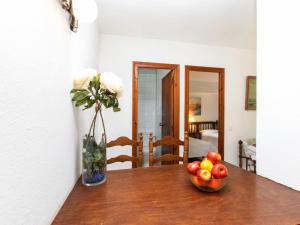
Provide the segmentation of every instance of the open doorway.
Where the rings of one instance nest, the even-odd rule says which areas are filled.
[[[132,120],[132,139],[136,140],[138,136],[138,133],[142,132],[144,139],[143,153],[144,161],[144,166],[148,166],[149,148],[149,135],[151,131],[154,137],[154,141],[162,138],[165,136],[173,136],[179,139],[179,65],[171,64],[152,63],[140,62],[133,62],[133,97]],[[155,155],[166,154],[166,153],[179,154],[178,149],[169,146],[165,146],[161,148],[156,148]],[[137,154],[134,146],[131,153],[135,156]]]
[[[189,158],[191,160],[200,158],[206,155],[208,151],[212,151],[219,152],[224,160],[224,69],[222,68],[191,66],[185,66],[185,130],[189,135]]]

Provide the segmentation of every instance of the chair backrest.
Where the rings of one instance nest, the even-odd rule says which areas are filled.
[[[133,162],[133,164],[140,166],[142,166],[143,160],[143,154],[142,156],[143,150],[143,135],[141,132],[139,135],[139,140],[137,141],[129,139],[128,137],[122,136],[114,140],[107,143],[107,148],[118,146],[134,146],[135,148],[138,147],[138,152],[137,157],[126,155],[121,155],[114,157],[111,158],[107,160],[107,164],[109,164],[117,162],[124,162],[129,161]]]
[[[177,163],[182,160],[185,165],[188,161],[188,132],[185,132],[184,142],[172,136],[166,136],[161,139],[154,142],[153,141],[153,135],[154,134],[150,133],[149,142],[149,165],[152,166],[157,162],[168,161],[170,162],[173,161]],[[168,154],[164,154],[158,157],[154,157],[153,152],[153,148],[157,147],[158,146],[172,146],[176,147],[180,146],[181,144],[184,148],[183,157],[179,156],[180,155]]]

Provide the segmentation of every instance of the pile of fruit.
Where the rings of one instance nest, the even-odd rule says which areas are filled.
[[[192,183],[197,186],[201,187],[205,187],[213,189],[218,189],[222,187],[222,179],[226,177],[227,177],[228,173],[226,166],[220,163],[221,158],[220,154],[215,152],[209,151],[206,157],[201,162],[199,161],[195,161],[187,165],[187,169],[190,174],[193,175],[191,178]]]

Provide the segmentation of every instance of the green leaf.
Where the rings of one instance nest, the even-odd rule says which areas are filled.
[[[83,105],[87,102],[87,99],[86,98],[78,101],[76,101],[75,106],[78,107],[79,107]]]
[[[80,101],[87,97],[89,95],[87,93],[83,92],[76,92],[73,96],[72,101]]]
[[[85,99],[87,102],[88,98],[89,100],[91,96],[86,96],[88,95],[83,96],[83,95],[79,97],[77,97],[79,98],[75,100],[77,101],[81,101]]]
[[[96,152],[95,152],[93,156],[94,156],[94,160],[97,161],[98,161],[102,158],[102,154],[98,151]]]
[[[76,92],[89,92],[85,89],[73,89],[69,92],[72,94]]]
[[[96,163],[93,165],[93,169],[97,171],[101,170],[100,169],[100,168]]]
[[[117,107],[113,107],[113,111],[116,112],[122,111],[121,110],[121,109]]]
[[[87,99],[87,106],[86,104],[83,110],[85,110],[90,108],[94,105],[96,101],[91,99]]]
[[[88,140],[87,140],[85,144],[86,144],[85,147],[86,151],[92,154],[93,153],[95,152],[97,148],[97,144],[94,138],[92,137]]]
[[[114,98],[114,103],[113,107],[119,107],[119,103],[117,98]]]

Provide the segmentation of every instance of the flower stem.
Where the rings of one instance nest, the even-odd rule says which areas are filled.
[[[105,145],[107,142],[106,131],[103,117],[102,112],[102,104],[98,103],[98,105],[99,112],[101,119],[104,133]]]
[[[93,119],[90,127],[89,130],[88,136],[90,136],[90,134],[93,127],[93,134],[94,136],[95,124],[98,112],[97,108]]]
[[[97,118],[97,113],[96,111],[96,116],[94,121],[93,130],[93,134],[92,132],[94,138],[95,134],[95,130]]]

